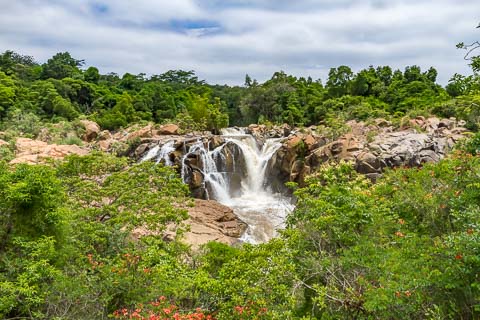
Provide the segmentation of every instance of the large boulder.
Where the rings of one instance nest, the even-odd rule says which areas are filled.
[[[232,209],[217,202],[212,200],[205,200],[195,199],[195,205],[188,209],[190,218],[186,221],[190,226],[190,230],[185,235],[185,242],[191,245],[195,248],[211,241],[216,241],[231,245],[237,243],[248,226],[236,216]]]
[[[177,135],[179,130],[179,126],[175,124],[164,124],[166,125],[162,125],[157,132],[158,134],[163,135]]]
[[[151,138],[153,135],[153,126],[150,124],[138,130],[129,133],[121,138],[120,141],[124,142],[128,142],[133,141],[140,138]]]
[[[357,156],[356,161],[356,170],[360,173],[367,174],[376,173],[380,173],[381,171],[386,165],[383,161],[383,160],[371,153],[367,151],[364,151]]]
[[[330,143],[320,147],[312,151],[306,158],[306,162],[310,167],[314,168],[329,160],[336,160],[338,161],[342,160],[347,161],[354,160],[355,158],[360,152],[364,148],[364,144],[356,137],[351,134],[347,134],[342,137]]]
[[[43,152],[44,150],[48,145],[48,143],[42,141],[30,139],[31,138],[17,138],[15,145],[17,155],[20,156],[28,154],[38,154]]]
[[[80,122],[83,126],[85,130],[83,137],[82,137],[84,141],[89,142],[95,140],[98,136],[100,132],[100,126],[95,122],[88,120],[81,120]]]
[[[234,213],[232,209],[213,200],[207,200],[195,199],[194,206],[188,208],[189,217],[184,223],[189,226],[189,230],[183,235],[183,241],[187,244],[191,245],[193,249],[198,249],[200,246],[212,241],[224,243],[229,245],[233,245],[240,242],[239,238],[241,237],[248,227],[246,223],[239,219]],[[139,227],[132,231],[133,238],[139,238],[153,233],[144,227]],[[172,240],[175,236],[175,227],[170,226],[163,235],[164,240]]]

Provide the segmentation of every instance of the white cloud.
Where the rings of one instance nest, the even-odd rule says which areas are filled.
[[[74,57],[86,60],[87,64],[99,66],[102,72],[126,72],[156,74],[172,69],[193,69],[210,83],[243,83],[245,72],[261,81],[266,80],[275,71],[282,70],[300,76],[320,77],[325,80],[329,68],[345,64],[356,70],[373,65],[387,65],[403,69],[406,65],[417,64],[425,68],[433,66],[439,70],[440,79],[444,84],[454,72],[467,73],[468,69],[461,52],[455,49],[456,42],[480,39],[480,33],[475,27],[479,21],[480,3],[476,0],[375,0],[367,1],[341,0],[262,1],[240,0],[229,1],[209,0],[141,1],[113,0],[64,1],[58,0],[0,0],[0,51],[12,49],[44,61],[58,51],[70,51]],[[176,26],[172,20],[180,21]]]

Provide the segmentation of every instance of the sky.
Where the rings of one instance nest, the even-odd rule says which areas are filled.
[[[40,64],[58,52],[68,51],[75,59],[85,59],[85,66],[97,66],[102,73],[114,72],[122,75],[126,72],[151,75],[177,69],[194,70],[200,78],[212,84],[242,85],[247,74],[261,82],[270,78],[274,72],[281,70],[296,76],[310,76],[325,82],[330,68],[346,64],[356,72],[371,65],[389,65],[402,70],[409,65],[419,65],[425,70],[432,66],[439,71],[438,81],[445,85],[454,73],[469,74],[470,70],[461,50],[455,49],[456,43],[480,40],[480,0],[168,0],[0,0],[0,51],[13,50],[21,54],[34,56]]]

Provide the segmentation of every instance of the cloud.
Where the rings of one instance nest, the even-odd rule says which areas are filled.
[[[294,2],[285,0],[177,0],[173,1],[123,0],[19,0],[13,1],[1,0],[3,9],[0,13],[0,51],[11,49],[44,61],[57,52],[68,51],[76,58],[85,60],[88,65],[99,66],[102,72],[159,74],[170,69],[196,70],[199,76],[211,83],[242,84],[246,73],[263,82],[276,71],[281,70],[297,75],[326,79],[329,68],[344,64],[358,70],[373,65],[388,65],[402,69],[407,65],[417,64],[425,69],[434,65],[439,71],[439,80],[445,84],[453,73],[469,73],[461,51],[455,50],[455,43],[462,41],[468,42],[480,38],[476,13],[480,12],[480,3],[476,0],[372,0],[368,1],[342,0],[299,0]]]

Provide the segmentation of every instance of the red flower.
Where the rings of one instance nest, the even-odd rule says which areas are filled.
[[[235,306],[235,311],[240,314],[242,314],[244,310],[245,309],[241,306]]]
[[[171,311],[169,308],[166,308],[162,309],[163,312],[168,315],[169,313],[170,315]]]

